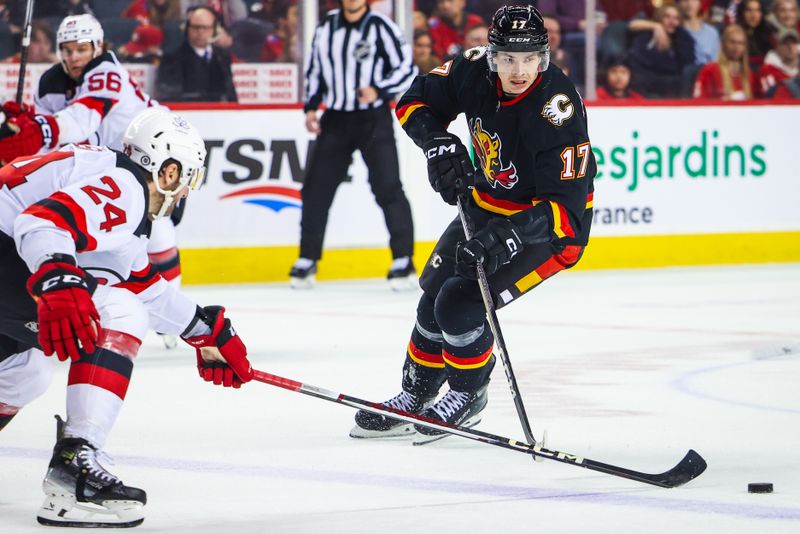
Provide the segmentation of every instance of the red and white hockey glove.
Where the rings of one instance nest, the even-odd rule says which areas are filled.
[[[197,363],[199,374],[205,381],[226,387],[238,388],[243,384],[253,379],[253,369],[247,357],[247,349],[233,328],[230,320],[224,317],[224,308],[220,306],[208,306],[199,310],[204,316],[200,318],[211,327],[212,331],[209,335],[194,336],[184,340],[196,349]]]
[[[0,128],[0,161],[7,163],[18,157],[36,154],[43,148],[51,149],[56,146],[59,136],[59,128],[55,117],[51,115],[34,115],[24,112],[14,117],[8,118]]]
[[[95,351],[100,325],[100,317],[91,297],[97,285],[96,280],[82,269],[65,261],[51,261],[43,263],[35,273],[28,279],[27,288],[36,301],[39,327],[38,339],[44,353],[49,356],[55,353],[60,361],[80,359],[82,354],[78,342],[85,353],[90,354]]]
[[[27,115],[32,118],[35,114],[35,107],[30,104],[19,104],[15,101],[8,101],[2,104],[2,111],[6,120],[9,119],[14,118],[22,114]]]

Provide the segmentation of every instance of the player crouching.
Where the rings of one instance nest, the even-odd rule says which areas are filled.
[[[15,413],[46,390],[52,370],[47,356],[56,354],[60,361],[69,361],[66,422],[59,426],[56,445],[42,486],[46,496],[37,518],[40,523],[53,526],[92,527],[132,527],[144,521],[145,491],[125,484],[102,465],[102,450],[124,401],[136,355],[148,329],[180,336],[195,349],[200,378],[218,385],[238,388],[253,377],[245,346],[219,306],[200,307],[153,271],[146,252],[151,221],[170,215],[176,203],[202,182],[206,152],[202,138],[187,121],[173,114],[152,108],[136,116],[125,132],[122,153],[98,146],[71,145],[51,153],[19,158],[0,170],[0,306],[0,415],[0,429]]]

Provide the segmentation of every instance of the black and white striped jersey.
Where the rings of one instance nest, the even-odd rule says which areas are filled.
[[[368,9],[365,15],[358,21],[351,23],[347,21],[339,9],[329,12],[316,30],[306,74],[304,110],[316,110],[323,102],[328,109],[343,111],[356,111],[379,107],[398,94],[402,94],[410,85],[417,73],[410,46],[403,37],[400,29],[392,20],[380,13]],[[378,100],[368,104],[359,104],[357,97],[359,88],[373,86],[379,93]]]

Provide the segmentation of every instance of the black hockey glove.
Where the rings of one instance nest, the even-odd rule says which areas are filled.
[[[444,201],[449,204],[456,205],[458,196],[465,195],[474,183],[474,168],[471,162],[466,148],[458,137],[446,132],[440,134],[436,134],[426,141],[422,147],[427,160],[428,175],[432,188],[441,195]]]
[[[483,264],[485,274],[489,276],[498,270],[501,266],[510,261],[512,257],[522,250],[523,246],[518,229],[508,218],[496,218],[490,220],[487,225],[476,233],[473,238],[464,243],[459,243],[456,252],[456,272],[463,277],[473,280],[477,278],[475,265],[479,262]]]

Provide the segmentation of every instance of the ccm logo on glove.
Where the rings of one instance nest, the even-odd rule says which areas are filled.
[[[427,159],[431,159],[447,154],[456,154],[456,144],[454,143],[449,145],[443,145],[436,147],[431,148],[426,151],[426,155]]]
[[[56,276],[44,281],[40,285],[40,291],[42,292],[50,290],[59,285],[70,286],[79,286],[88,290],[89,286],[84,279],[77,275],[71,274],[63,274],[65,275]]]
[[[47,118],[41,115],[36,115],[34,118],[35,122],[39,124],[41,131],[43,146],[50,148],[54,146],[54,133],[51,127],[50,122]]]

